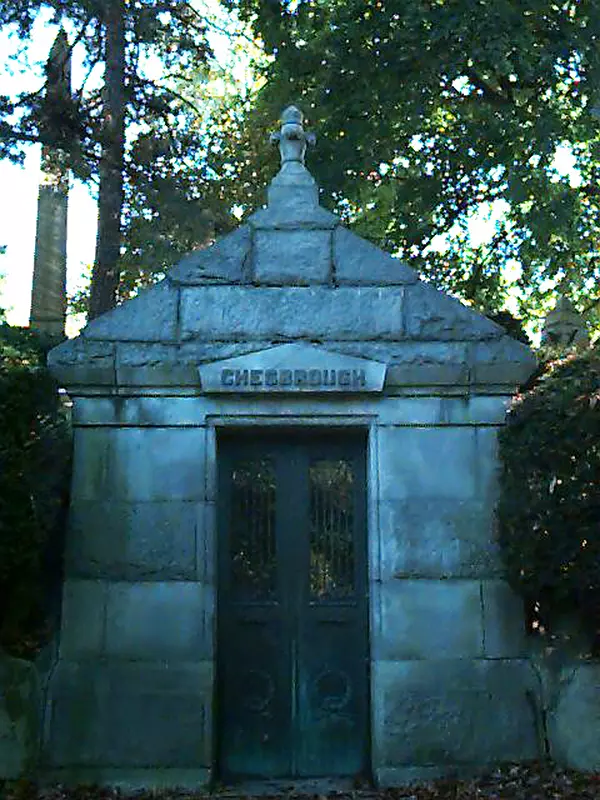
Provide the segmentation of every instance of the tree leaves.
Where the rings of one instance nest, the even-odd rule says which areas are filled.
[[[574,611],[582,626],[599,645],[600,623],[600,427],[600,415],[596,401],[600,390],[600,354],[594,349],[580,356],[572,356],[549,365],[526,394],[520,397],[511,411],[508,427],[500,434],[500,451],[503,462],[499,507],[500,537],[510,579],[538,609],[538,619],[550,632],[561,615]]]
[[[16,99],[0,98],[0,157],[21,158],[24,144],[41,141],[48,149],[44,156],[83,180],[106,187],[109,174],[113,187],[100,193],[100,228],[102,244],[98,249],[94,286],[105,285],[104,299],[94,303],[95,311],[107,309],[106,294],[113,303],[120,272],[124,273],[119,298],[127,297],[140,279],[146,280],[172,262],[182,249],[205,243],[207,231],[196,224],[193,245],[188,235],[179,237],[181,208],[187,209],[196,222],[204,216],[197,213],[206,183],[206,134],[200,98],[178,89],[190,69],[201,75],[211,56],[205,21],[190,3],[177,0],[128,0],[118,13],[124,27],[124,57],[104,64],[104,86],[88,88],[85,81],[71,95],[56,97],[49,83],[39,91]],[[107,21],[111,18],[115,29],[115,16],[107,13],[115,5],[88,0],[66,3],[61,0],[39,0],[25,5],[18,0],[9,0],[0,14],[0,24],[18,24],[19,35],[25,40],[40,9],[54,9],[57,16],[75,26],[90,69],[107,61],[106,44],[113,38],[107,36]],[[164,239],[173,243],[171,259],[152,260],[157,244]],[[152,58],[162,66],[153,80],[144,73],[144,66]],[[120,157],[123,141],[122,126],[115,123],[124,112],[126,133],[124,160]],[[154,225],[145,225],[144,242],[139,235],[140,219],[154,219]],[[124,203],[116,183],[121,172],[124,180]],[[143,269],[130,270],[134,251],[136,265],[143,261]]]
[[[0,428],[0,647],[15,655],[32,656],[44,637],[48,620],[48,591],[56,588],[61,578],[59,566],[62,549],[62,528],[69,480],[70,438],[65,410],[58,395],[56,384],[44,365],[47,343],[31,332],[0,324],[0,406],[2,410]]]
[[[600,207],[597,198],[583,187],[597,185],[599,126],[588,110],[589,100],[600,83],[599,18],[592,2],[557,4],[548,0],[509,1],[469,0],[406,2],[384,0],[368,6],[357,0],[265,5],[254,0],[229,0],[253,21],[255,31],[263,36],[267,50],[275,55],[254,114],[253,135],[266,119],[272,127],[281,108],[293,101],[302,107],[319,136],[319,145],[309,164],[323,190],[324,202],[342,212],[348,221],[368,233],[380,245],[393,250],[440,287],[456,293],[486,310],[499,311],[511,295],[531,316],[543,316],[548,292],[566,275],[574,298],[584,306],[590,283],[600,278],[597,262],[588,256],[598,251]],[[473,259],[473,245],[460,234],[482,203],[506,201],[502,225],[506,233],[501,246],[492,241],[485,269],[466,285],[458,279],[459,261]],[[553,159],[560,145],[573,153],[575,174],[564,176],[555,171]],[[520,264],[527,282],[505,281],[504,268],[513,261]],[[391,191],[384,209],[379,202],[382,183]],[[430,245],[441,235],[446,243],[444,253]]]

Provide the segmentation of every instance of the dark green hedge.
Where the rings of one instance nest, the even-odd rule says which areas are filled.
[[[62,551],[62,528],[67,499],[70,464],[70,435],[66,409],[58,394],[58,387],[45,366],[45,357],[49,344],[27,330],[0,323],[0,647],[15,655],[30,657],[47,637],[52,613],[53,594],[60,582],[60,567]]]
[[[590,350],[581,355],[574,355],[548,365],[529,390],[517,399],[509,416],[509,423],[500,435],[500,450],[503,466],[499,507],[500,538],[510,580],[525,596],[537,624],[550,633],[557,629],[559,620],[569,616],[577,619],[581,629],[591,637],[592,649],[597,653],[600,639],[600,351]]]

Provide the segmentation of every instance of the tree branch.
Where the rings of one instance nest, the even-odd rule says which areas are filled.
[[[213,20],[204,17],[188,2],[184,2],[185,7],[189,9],[193,14],[201,20],[203,24],[209,26],[214,30],[227,36],[231,39],[235,37],[239,37],[244,39],[255,47],[256,43],[248,34],[241,31],[237,31],[233,33],[225,27],[220,25]]]
[[[600,305],[600,297],[598,297],[593,300],[587,305],[583,308],[582,315],[585,316],[592,311],[598,306]]]
[[[201,112],[195,104],[176,91],[166,86],[159,85],[153,80],[146,78],[139,78],[140,83],[145,84],[159,90],[161,90],[169,94],[178,99],[192,110],[199,116],[202,116]]]
[[[486,81],[478,75],[474,69],[467,67],[465,70],[465,74],[474,87],[481,91],[486,99],[493,104],[503,106],[510,105],[512,101],[492,86]]]

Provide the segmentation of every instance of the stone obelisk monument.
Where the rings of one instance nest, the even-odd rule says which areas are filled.
[[[42,148],[41,173],[39,192],[30,319],[30,328],[56,336],[64,336],[66,312],[66,258],[68,197],[69,175],[58,150],[47,145]],[[61,29],[50,52],[46,68],[47,77],[46,100],[49,104],[58,103],[71,94],[71,54],[66,34]]]

